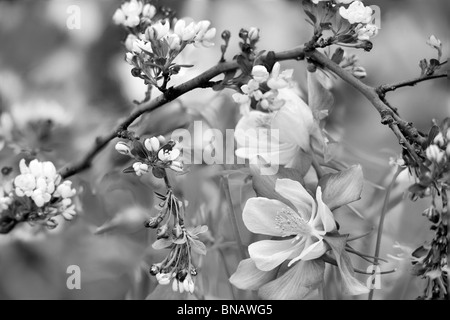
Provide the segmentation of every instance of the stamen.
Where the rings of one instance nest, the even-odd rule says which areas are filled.
[[[296,240],[298,240],[303,236],[311,234],[311,228],[304,219],[291,209],[286,207],[277,212],[277,214],[275,218],[276,228],[281,230],[284,236],[297,235]]]

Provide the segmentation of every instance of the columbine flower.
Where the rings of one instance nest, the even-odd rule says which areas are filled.
[[[355,30],[355,31],[359,40],[368,40],[378,34],[378,28],[376,25],[372,24],[367,24],[365,25],[359,24]]]
[[[321,186],[316,189],[316,202],[300,183],[287,179],[278,179],[275,188],[276,192],[291,202],[296,207],[294,209],[277,200],[273,200],[265,198],[253,198],[248,200],[243,211],[243,219],[247,228],[254,233],[266,234],[272,236],[283,237],[294,236],[287,240],[265,240],[254,243],[249,246],[250,257],[261,271],[270,271],[290,258],[289,266],[300,260],[311,260],[319,258],[327,251],[327,247],[323,240],[325,234],[336,230],[336,224],[330,210],[322,201]]]
[[[373,10],[369,7],[364,6],[364,4],[360,1],[355,1],[346,9],[345,7],[341,7],[339,8],[339,12],[342,17],[346,19],[351,23],[349,24],[361,23],[366,24],[370,22],[372,18],[372,16]]]

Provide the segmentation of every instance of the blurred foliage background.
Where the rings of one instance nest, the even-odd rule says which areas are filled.
[[[26,152],[18,155],[21,150],[6,148],[0,152],[0,165],[15,167],[21,157],[33,153],[62,167],[81,157],[99,135],[106,133],[135,107],[131,101],[143,99],[145,88],[141,80],[133,78],[124,57],[123,41],[125,32],[113,24],[111,18],[120,1],[56,0],[4,1],[0,2],[0,113],[11,112],[15,127],[19,129],[18,144]],[[129,211],[151,215],[154,191],[164,188],[161,182],[151,178],[138,179],[120,174],[127,162],[110,147],[99,156],[91,170],[73,178],[80,189],[80,217],[73,223],[63,225],[46,235],[25,225],[6,236],[0,236],[0,299],[142,299],[152,292],[149,298],[181,298],[170,294],[170,288],[156,288],[155,280],[148,277],[148,266],[163,259],[164,252],[154,252],[149,245],[154,241],[154,234],[145,230],[133,232],[113,232],[95,237],[92,231],[119,212]],[[432,33],[444,42],[444,57],[449,53],[450,2],[445,0],[374,0],[369,3],[381,7],[381,29],[371,53],[356,52],[368,73],[367,84],[375,85],[413,78],[420,74],[418,60],[434,57],[434,51],[424,43]],[[311,34],[299,1],[267,0],[159,0],[155,4],[173,7],[180,17],[189,16],[197,20],[208,19],[218,29],[217,44],[223,29],[232,31],[231,47],[226,56],[230,59],[238,50],[238,32],[241,27],[260,27],[262,38],[258,48],[277,51],[288,49],[308,41]],[[178,178],[177,191],[189,201],[189,213],[197,223],[206,223],[210,226],[209,254],[200,261],[201,271],[198,284],[207,298],[252,298],[250,294],[230,288],[227,278],[235,270],[239,260],[224,199],[217,174],[221,168],[197,166],[189,175]],[[393,134],[379,123],[379,115],[358,92],[339,82],[334,89],[336,103],[328,128],[343,143],[341,158],[351,164],[361,162],[367,180],[386,187],[392,174],[388,162],[389,157],[398,154],[400,149]],[[381,256],[390,260],[382,269],[400,268],[394,275],[383,276],[382,290],[376,290],[375,299],[411,299],[420,295],[421,281],[411,276],[408,251],[422,244],[430,235],[427,221],[420,214],[427,205],[406,200],[392,205],[386,223]],[[166,134],[179,127],[187,127],[193,120],[206,119],[221,129],[234,128],[238,114],[228,92],[218,94],[204,90],[196,90],[139,121],[135,129],[141,134]],[[430,81],[413,88],[405,88],[388,96],[403,117],[426,132],[433,118],[438,120],[450,115],[450,100],[447,81]],[[367,183],[362,200],[356,206],[366,219],[360,219],[345,211],[336,213],[342,229],[357,235],[376,229],[384,193]],[[217,46],[211,49],[199,49],[184,58],[196,67],[174,78],[174,83],[179,83],[214,65],[221,56]],[[240,213],[245,200],[253,193],[241,177],[231,181],[235,210]],[[66,268],[73,264],[80,266],[82,273],[82,290],[68,290]],[[81,9],[81,30],[69,30],[66,25],[69,5],[78,5]],[[305,63],[287,62],[282,66],[295,69],[295,77],[302,89],[306,88]],[[374,250],[374,233],[358,243],[358,248],[370,254]],[[395,200],[403,199],[403,191],[408,185],[408,176],[404,176],[393,194]],[[332,284],[327,286],[328,298],[343,299],[336,287]],[[255,239],[240,225],[246,244]],[[355,260],[357,266],[365,271],[367,263]],[[403,260],[391,258],[403,254]],[[331,267],[327,276],[334,277]]]

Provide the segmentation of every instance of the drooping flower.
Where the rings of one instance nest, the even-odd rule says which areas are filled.
[[[348,8],[342,7],[339,8],[339,13],[343,18],[348,20],[350,24],[360,23],[365,24],[369,23],[372,18],[373,11],[370,7],[366,6],[360,1],[355,1],[350,4]]]

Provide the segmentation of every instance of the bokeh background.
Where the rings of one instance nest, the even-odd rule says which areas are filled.
[[[111,17],[121,1],[99,0],[37,0],[4,1],[0,2],[0,113],[11,113],[19,147],[3,149],[0,153],[0,166],[14,166],[23,155],[18,148],[54,162],[60,168],[81,157],[97,136],[105,134],[135,107],[132,101],[143,99],[145,88],[141,81],[130,76],[130,68],[124,60],[124,31],[112,23]],[[140,180],[120,174],[120,169],[126,166],[125,160],[113,152],[111,147],[99,156],[91,170],[73,179],[82,190],[80,197],[81,213],[76,222],[62,226],[50,234],[39,232],[25,225],[7,236],[0,236],[0,299],[143,299],[153,292],[149,298],[178,298],[163,288],[158,288],[147,272],[149,264],[162,260],[164,254],[148,248],[155,236],[144,230],[129,234],[118,231],[96,237],[92,231],[119,212],[150,212],[153,202],[152,192],[162,188],[161,182],[149,178]],[[371,53],[356,52],[368,73],[367,84],[375,85],[413,78],[420,74],[418,60],[435,57],[435,52],[424,43],[432,33],[443,41],[445,58],[449,53],[450,2],[446,0],[374,0],[369,3],[381,7],[381,29]],[[307,42],[311,34],[299,1],[269,0],[159,0],[155,4],[173,7],[180,17],[188,16],[198,20],[209,19],[218,30],[217,44],[221,31],[228,29],[233,33],[228,58],[238,52],[238,32],[241,27],[257,26],[261,29],[260,49],[279,51]],[[217,175],[220,168],[198,167],[188,176],[179,179],[179,191],[191,202],[190,209],[197,222],[208,223],[211,229],[209,246],[213,248],[201,262],[203,276],[198,280],[206,298],[248,298],[253,296],[231,288],[227,281],[229,274],[234,272],[239,261],[230,230],[227,208]],[[362,163],[366,180],[386,187],[391,173],[387,160],[400,152],[393,134],[379,123],[379,115],[360,94],[339,81],[333,91],[336,101],[328,129],[343,142],[342,159],[351,164]],[[408,254],[430,236],[428,222],[420,215],[427,203],[414,203],[406,200],[389,210],[381,255],[391,261],[382,268],[399,268],[397,273],[383,277],[382,290],[376,290],[375,299],[412,299],[421,294],[421,281],[411,276]],[[197,90],[142,119],[136,129],[143,134],[166,134],[197,119],[219,120],[216,125],[222,129],[233,128],[237,118],[237,108],[231,101],[229,92],[218,94],[204,90]],[[430,127],[432,118],[438,120],[450,115],[450,99],[446,79],[428,82],[390,94],[389,99],[403,117],[425,131]],[[356,206],[366,219],[360,219],[347,212],[337,212],[343,229],[356,235],[376,229],[383,192],[367,183],[363,199]],[[220,56],[219,46],[209,49],[200,49],[184,57],[196,67],[173,79],[176,84],[216,64]],[[67,290],[67,265],[78,264],[82,271],[82,290]],[[231,184],[236,211],[241,212],[243,200],[251,194],[240,178]],[[66,25],[68,15],[67,8],[72,5],[81,7],[81,29],[69,30]],[[306,89],[306,73],[304,63],[286,62],[282,66],[295,69],[295,77],[302,89]],[[373,254],[375,238],[371,235],[357,245],[360,249]],[[402,199],[404,189],[409,185],[408,176],[403,176],[394,193],[395,199]],[[329,285],[326,292],[329,298],[344,299],[335,286]],[[367,263],[355,260],[357,266],[365,271]],[[0,131],[3,135],[7,128],[3,123]]]

